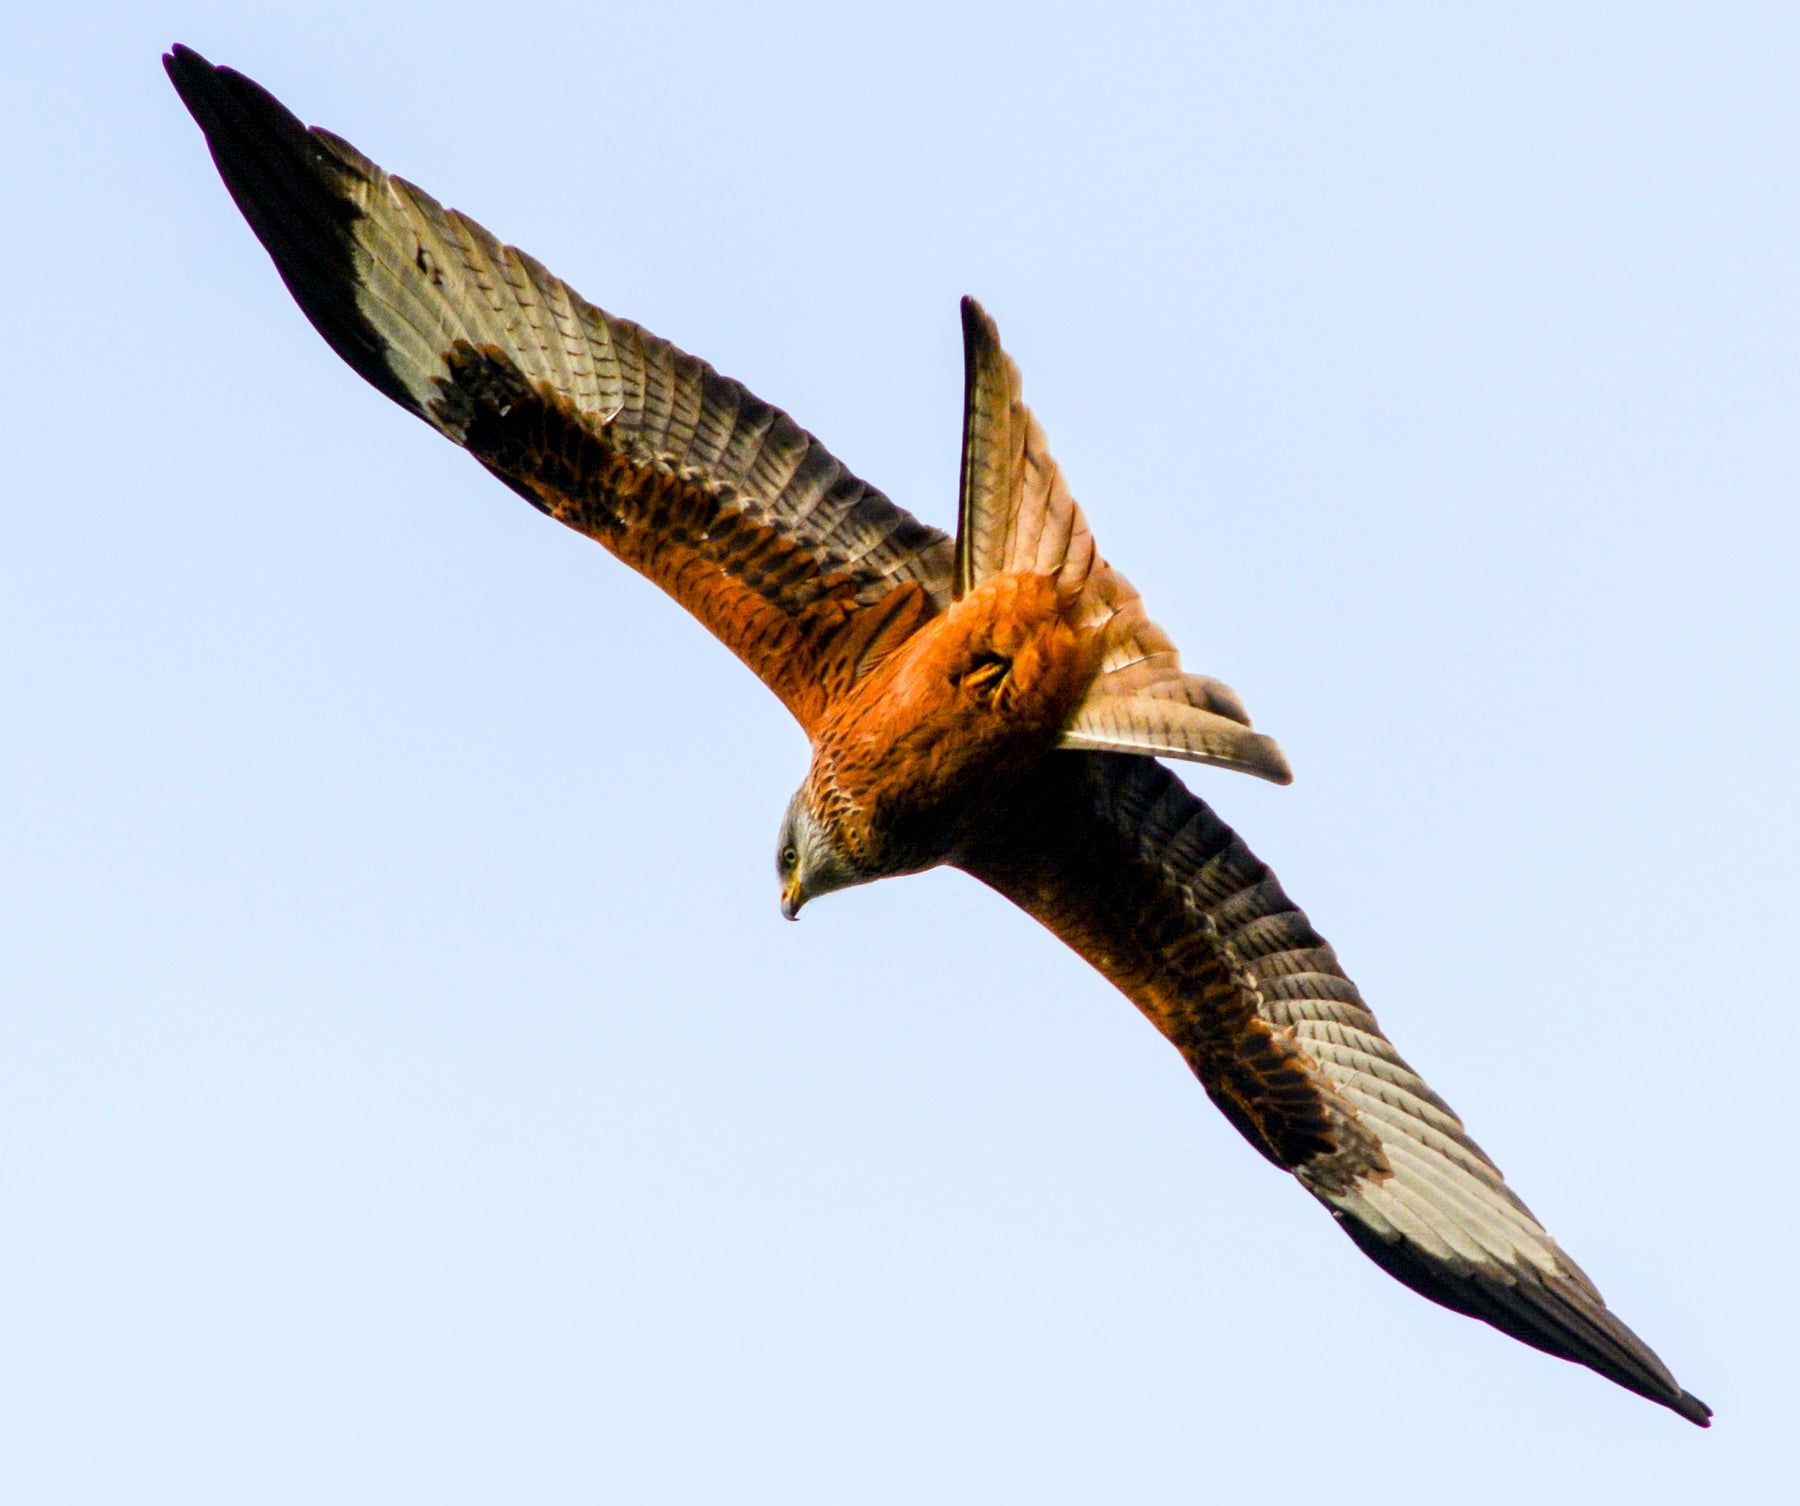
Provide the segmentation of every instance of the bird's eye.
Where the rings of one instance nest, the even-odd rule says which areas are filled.
[[[779,861],[783,872],[790,871],[797,866],[798,856],[796,848],[791,845],[786,845],[781,851]]]

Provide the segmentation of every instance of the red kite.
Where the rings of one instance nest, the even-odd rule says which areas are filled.
[[[1447,1106],[1397,1054],[1327,944],[1237,835],[1156,760],[1163,754],[1288,781],[1287,763],[1225,685],[1188,672],[1127,581],[1101,558],[985,313],[965,300],[966,403],[957,537],[928,528],[849,472],[787,415],[645,330],[593,307],[534,260],[292,114],[252,81],[178,46],[164,62],[234,198],[309,320],[358,374],[470,453],[534,506],[596,540],[676,598],[772,688],[812,738],[812,763],[784,818],[777,862],[784,915],[833,889],[950,863],[1031,913],[1109,978],[1175,1046],[1236,1130],[1320,1201],[1362,1251],[1409,1288],[1707,1425],[1710,1410],[1680,1386],[1526,1209]]]

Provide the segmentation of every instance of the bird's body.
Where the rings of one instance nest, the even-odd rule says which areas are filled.
[[[985,313],[965,301],[966,406],[957,535],[927,527],[847,471],[787,415],[655,336],[586,302],[537,263],[322,131],[310,131],[254,83],[179,47],[165,62],[235,198],[314,327],[371,384],[458,444],[539,509],[598,541],[685,606],[772,688],[812,739],[812,763],[786,814],[777,859],[785,914],[834,889],[950,862],[1020,905],[1111,980],[1179,1051],[1231,1123],[1271,1162],[1294,1175],[1372,1260],[1418,1292],[1548,1352],[1576,1361],[1702,1425],[1710,1414],[1622,1322],[1512,1191],[1454,1114],[1396,1052],[1330,947],[1241,839],[1159,761],[1161,754],[1287,781],[1287,763],[1225,685],[1187,671],[1126,580],[1100,557]]]
[[[1046,575],[1012,572],[992,577],[923,625],[829,709],[818,726],[802,795],[860,869],[875,877],[896,876],[954,860],[992,828],[997,814],[1043,784],[1043,765],[1054,751],[1065,723],[1095,675],[1099,648],[1096,635],[1075,627]]]

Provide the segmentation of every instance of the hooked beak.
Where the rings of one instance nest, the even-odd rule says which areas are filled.
[[[784,885],[781,900],[781,912],[784,918],[790,921],[797,921],[803,901],[799,880],[797,876]]]

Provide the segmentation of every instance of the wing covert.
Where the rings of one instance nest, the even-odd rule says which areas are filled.
[[[788,415],[669,343],[588,303],[536,261],[321,129],[310,130],[256,83],[179,46],[164,60],[171,79],[205,134],[222,178],[303,311],[335,351],[379,390],[462,446],[536,507],[596,539],[675,597],[766,681],[809,730],[827,701],[854,675],[872,629],[860,619],[873,607],[888,638],[949,601],[953,544],[851,473]]]

